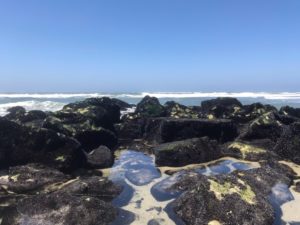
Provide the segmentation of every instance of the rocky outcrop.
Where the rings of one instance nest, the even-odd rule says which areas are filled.
[[[243,140],[267,139],[269,139],[276,143],[277,140],[281,135],[284,128],[283,124],[278,120],[277,119],[274,113],[270,112],[269,112],[260,116],[256,119],[252,121],[247,125],[246,126],[244,130],[241,134],[239,138]]]
[[[280,156],[285,159],[288,159],[296,163],[300,163],[300,123],[298,122],[297,122],[285,128],[275,147],[274,148],[274,152],[275,152]]]
[[[279,112],[280,114],[294,117],[300,118],[300,108],[295,108],[288,106],[283,106],[285,107],[281,107]]]
[[[86,159],[79,143],[74,139],[66,137],[66,136],[48,129],[43,129],[37,130],[21,126],[15,122],[9,121],[3,118],[0,118],[0,168],[6,168],[9,166],[20,165],[30,163],[42,163],[66,172],[72,171],[84,165]]]
[[[229,118],[232,114],[241,109],[242,105],[237,99],[228,97],[221,97],[223,98],[219,98],[203,101],[202,100],[201,107],[202,112],[206,113],[207,117],[211,119],[216,118]]]
[[[155,157],[155,161],[156,165],[161,166],[182,166],[195,163],[201,163],[206,162],[220,158],[220,149],[216,141],[212,141],[205,137],[202,138],[197,138],[180,141],[165,143],[154,148]]]
[[[212,176],[205,176],[197,174],[183,177],[173,188],[179,188],[181,191],[186,190],[179,198],[172,203],[173,208],[178,216],[187,224],[195,225],[198,224],[239,224],[272,225],[274,222],[274,210],[267,197],[271,192],[273,186],[280,183],[289,185],[291,173],[283,166],[276,164],[272,165],[267,163],[260,168],[244,171],[238,171],[231,174]]]
[[[199,113],[191,107],[188,107],[180,104],[173,101],[169,101],[164,104],[164,105],[167,117],[180,118],[198,118],[199,114],[198,116]]]
[[[187,139],[197,137],[202,137],[207,136],[212,139],[222,142],[230,141],[234,139],[237,135],[237,128],[234,123],[229,120],[221,120],[193,119],[182,119],[160,118],[153,118],[148,120],[145,129],[145,138],[150,141],[157,143],[162,143],[175,141]]]
[[[98,148],[93,150],[89,153],[87,155],[87,165],[89,168],[98,169],[111,167],[113,165],[114,159],[113,153],[110,149],[105,146],[99,146]]]
[[[112,206],[112,205],[94,197],[78,196],[73,196],[66,193],[53,193],[49,194],[44,194],[26,198],[19,200],[17,205],[11,208],[7,208],[4,212],[2,220],[2,225],[38,224],[48,225],[52,224],[61,225],[74,225],[78,224],[93,225],[107,225],[115,219],[117,212]]]
[[[154,97],[146,96],[137,104],[137,106],[135,112],[137,114],[147,117],[160,117],[165,116],[166,113],[164,107],[160,104],[158,99]]]
[[[121,188],[115,185],[110,181],[105,178],[94,176],[72,178],[52,168],[37,164],[29,164],[23,166],[11,167],[9,171],[0,177],[1,186],[0,191],[1,207],[2,213],[0,216],[2,223],[7,225],[16,224],[59,224],[63,225],[68,224],[107,224],[115,219],[118,211],[111,205],[110,201],[119,194],[121,193]]]

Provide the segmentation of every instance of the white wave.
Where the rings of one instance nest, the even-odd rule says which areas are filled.
[[[7,114],[7,109],[12,108],[10,107],[20,106],[24,107],[27,111],[32,110],[54,111],[60,110],[66,104],[64,103],[49,101],[36,101],[32,100],[34,101],[25,101],[9,103],[0,104],[0,116],[3,116]]]
[[[225,97],[248,98],[262,98],[272,100],[300,100],[300,92],[279,92],[275,93],[267,92],[143,92],[141,93],[123,93],[119,94],[101,93],[57,93],[47,94],[41,93],[31,94],[27,93],[23,94],[0,94],[0,98],[22,98],[45,99],[57,99],[80,98],[102,97],[121,98],[142,98],[148,95],[153,96],[159,98],[208,98]]]

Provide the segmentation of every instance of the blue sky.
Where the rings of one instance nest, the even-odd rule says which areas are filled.
[[[0,1],[0,92],[80,92],[107,91],[118,92],[159,91],[300,91],[300,0],[294,0],[90,0],[25,0]]]

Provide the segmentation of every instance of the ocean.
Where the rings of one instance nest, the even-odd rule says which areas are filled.
[[[4,93],[0,94],[0,117],[6,114],[8,108],[15,106],[22,106],[27,110],[34,110],[53,111],[60,110],[65,104],[93,97],[104,97],[104,96],[121,99],[131,104],[137,104],[144,96],[148,95],[153,96],[158,98],[162,104],[168,101],[173,100],[179,103],[190,106],[193,105],[200,105],[201,101],[218,97],[234,97],[239,99],[244,104],[250,104],[256,102],[260,102],[264,104],[270,104],[279,108],[282,106],[288,105],[293,107],[300,108],[300,92],[275,92],[271,93],[267,92],[239,92],[235,93],[225,92],[151,92],[144,92],[140,93]]]

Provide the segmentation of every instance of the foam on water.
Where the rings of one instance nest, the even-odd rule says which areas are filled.
[[[148,95],[153,96],[159,98],[207,98],[224,97],[247,98],[253,98],[278,99],[296,99],[300,100],[300,92],[142,92],[140,93],[4,93],[0,94],[0,98],[26,98],[43,99],[80,98],[101,97],[108,96],[106,97],[125,98],[142,98]]]
[[[32,110],[54,111],[60,110],[65,105],[64,103],[49,101],[40,101],[30,100],[32,101],[27,101],[15,102],[0,104],[0,116],[7,114],[7,109],[12,108],[10,107],[20,106],[24,107],[27,111]]]

